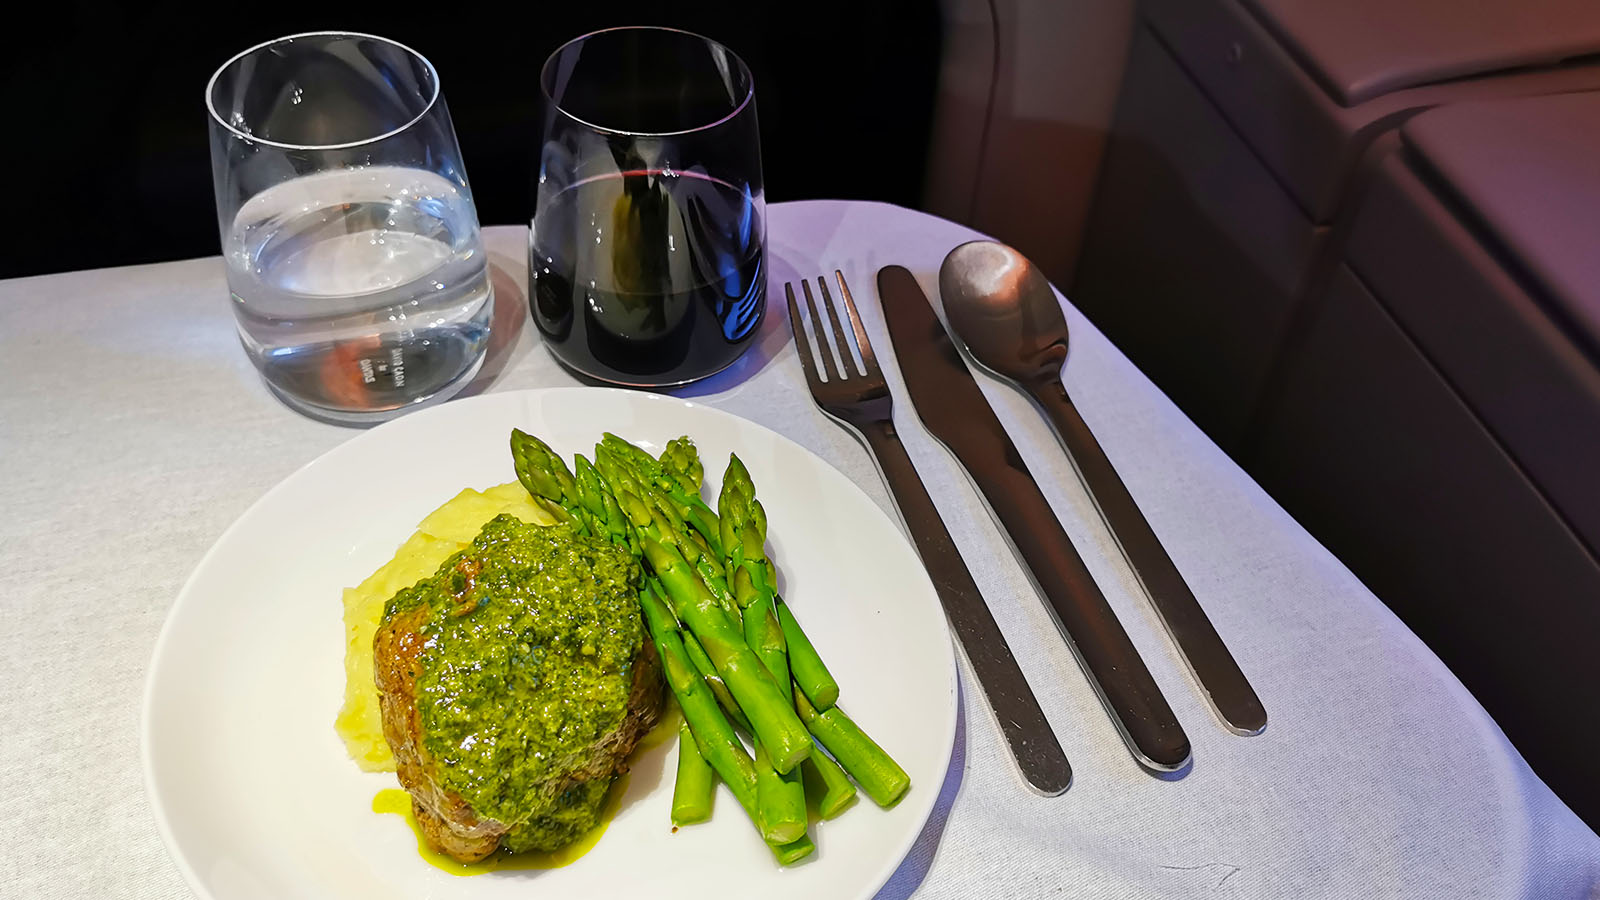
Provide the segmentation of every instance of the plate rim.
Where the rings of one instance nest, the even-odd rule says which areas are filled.
[[[820,454],[771,427],[717,407],[676,396],[616,387],[588,386],[554,386],[492,392],[462,398],[400,416],[359,433],[323,451],[277,481],[232,520],[195,563],[168,608],[146,664],[139,723],[141,779],[148,804],[167,855],[193,893],[203,900],[222,900],[198,874],[177,841],[156,780],[151,744],[152,706],[168,644],[181,610],[195,602],[191,596],[194,584],[229,538],[292,482],[329,463],[328,459],[358,451],[349,449],[369,442],[404,421],[441,415],[447,410],[490,403],[509,403],[515,397],[536,398],[550,395],[605,392],[628,402],[660,403],[710,413],[741,428],[755,428],[828,467],[886,523],[911,552],[936,613],[939,633],[944,637],[949,688],[943,724],[950,740],[941,742],[938,783],[924,786],[925,801],[916,813],[917,824],[899,843],[860,896],[873,897],[900,868],[927,827],[948,776],[960,730],[960,670],[955,642],[936,589],[902,521],[882,508],[857,482]]]

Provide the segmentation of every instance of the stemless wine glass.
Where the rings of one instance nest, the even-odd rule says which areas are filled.
[[[556,359],[593,378],[631,386],[681,385],[730,366],[749,345],[765,312],[764,203],[753,80],[747,65],[722,44],[687,32],[651,26],[602,30],[565,43],[546,61],[540,77],[547,108],[530,245],[530,306],[535,320]]]
[[[469,381],[482,363],[492,312],[492,293],[475,208],[436,71],[427,59],[395,42],[364,34],[329,32],[289,36],[253,47],[223,64],[207,87],[214,181],[227,278],[242,344],[270,388],[288,405],[314,417],[347,424],[371,423],[452,395]]]

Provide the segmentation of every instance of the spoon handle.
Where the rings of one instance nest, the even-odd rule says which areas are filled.
[[[1059,378],[1048,378],[1029,388],[1055,429],[1077,473],[1193,675],[1209,697],[1218,716],[1229,729],[1243,736],[1260,733],[1268,721],[1260,700],[1133,499],[1116,470],[1072,402]]]

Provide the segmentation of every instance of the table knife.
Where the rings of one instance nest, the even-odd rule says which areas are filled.
[[[1159,771],[1174,771],[1189,763],[1191,743],[1140,656],[1078,554],[914,277],[902,266],[888,266],[878,272],[879,292],[890,337],[909,394],[923,424],[957,459],[977,487],[1043,598],[1059,629],[1133,755],[1144,766]]]

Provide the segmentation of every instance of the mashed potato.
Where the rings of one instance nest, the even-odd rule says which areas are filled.
[[[481,491],[468,488],[427,516],[391,559],[358,586],[343,591],[346,684],[343,704],[334,725],[356,764],[365,771],[395,771],[395,762],[382,732],[378,697],[373,675],[373,640],[386,604],[395,593],[433,574],[441,563],[468,544],[492,517],[506,512],[530,524],[547,525],[555,523],[549,513],[537,506],[517,481]]]

